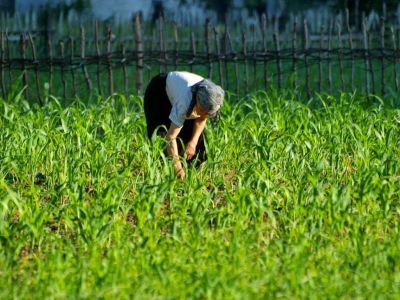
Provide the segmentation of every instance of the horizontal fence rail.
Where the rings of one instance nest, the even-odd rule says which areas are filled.
[[[186,70],[198,73],[213,80],[238,98],[252,91],[264,89],[282,90],[294,88],[299,96],[311,97],[316,93],[325,93],[357,92],[368,95],[399,95],[398,65],[400,58],[400,32],[396,24],[388,24],[382,16],[379,30],[372,31],[365,20],[361,32],[352,32],[348,12],[345,24],[332,20],[327,28],[321,27],[319,34],[310,35],[307,20],[293,20],[291,34],[282,34],[276,30],[268,29],[265,17],[261,18],[259,26],[245,26],[240,30],[231,30],[227,23],[213,27],[208,19],[202,28],[181,28],[178,24],[165,22],[161,17],[153,28],[143,24],[137,15],[132,22],[132,35],[119,37],[112,32],[112,28],[96,22],[92,28],[79,27],[79,36],[57,37],[50,30],[24,33],[10,32],[3,29],[0,38],[0,96],[7,99],[16,87],[25,87],[24,96],[42,103],[45,96],[51,94],[62,97],[67,101],[76,97],[85,97],[94,92],[104,96],[117,92],[127,94],[143,92],[148,81],[157,73],[175,70]]]

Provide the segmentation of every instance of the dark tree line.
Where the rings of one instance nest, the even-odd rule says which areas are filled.
[[[352,21],[360,24],[363,13],[368,14],[372,11],[382,14],[385,3],[386,13],[390,14],[398,9],[399,0],[385,0],[381,1],[373,0],[310,0],[306,1],[302,0],[243,0],[243,8],[247,9],[251,14],[255,14],[260,17],[263,14],[272,14],[267,9],[270,5],[267,4],[281,5],[285,9],[281,17],[286,19],[290,13],[301,11],[311,7],[324,6],[328,6],[334,13],[347,9],[349,10]],[[205,3],[206,7],[217,12],[219,20],[223,20],[224,16],[233,8],[233,0],[197,0],[200,2]],[[356,15],[360,20],[355,20]],[[182,2],[186,2],[188,0],[181,0]]]
[[[382,13],[384,2],[388,13],[397,9],[400,0],[386,0],[382,1],[372,0],[310,0],[306,1],[302,0],[242,0],[243,8],[248,10],[250,14],[261,16],[264,13],[273,17],[273,12],[267,10],[268,7],[281,6],[283,10],[281,18],[286,19],[290,13],[301,11],[308,8],[323,5],[327,5],[335,12],[346,9],[345,8],[349,9],[352,19],[355,20],[355,16],[361,18],[363,11],[367,14],[373,10],[379,13]],[[74,0],[72,1],[62,1],[46,5],[39,13],[39,22],[45,26],[48,25],[49,19],[54,19],[62,13],[66,15],[69,10],[73,10],[79,13],[81,13],[90,8],[91,0]],[[234,7],[234,0],[177,0],[182,4],[189,4],[194,1],[203,4],[207,9],[215,11],[218,17],[219,21],[223,21],[225,17]],[[147,0],[152,1],[153,7],[151,18],[154,22],[160,15],[164,15],[165,8],[164,5],[164,0]]]

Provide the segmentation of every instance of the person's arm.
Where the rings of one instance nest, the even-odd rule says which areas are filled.
[[[193,133],[191,138],[187,144],[186,145],[186,159],[189,160],[195,155],[197,145],[201,134],[204,130],[206,123],[207,118],[205,115],[194,120]]]
[[[183,179],[185,175],[182,165],[179,159],[179,155],[178,151],[177,142],[176,140],[181,129],[176,125],[175,125],[172,121],[166,136],[167,146],[167,152],[169,156],[173,158],[174,161],[174,165],[180,179]]]

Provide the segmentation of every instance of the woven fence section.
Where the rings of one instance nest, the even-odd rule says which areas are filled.
[[[106,96],[116,93],[127,94],[142,94],[148,81],[156,74],[173,70],[185,70],[198,73],[213,80],[223,86],[232,96],[239,97],[257,90],[283,90],[294,89],[299,96],[311,97],[317,93],[328,93],[357,92],[361,94],[382,96],[399,94],[398,65],[400,57],[399,45],[400,41],[399,28],[394,24],[388,24],[382,16],[379,30],[371,30],[366,20],[357,32],[350,27],[348,18],[342,23],[332,21],[328,27],[322,27],[319,34],[309,34],[307,20],[293,20],[290,34],[268,29],[263,18],[259,25],[244,26],[240,29],[231,30],[227,23],[213,27],[208,19],[201,28],[183,30],[178,24],[166,23],[161,17],[151,29],[137,15],[132,22],[132,36],[119,36],[107,25],[95,23],[92,28],[79,27],[79,35],[56,37],[50,31],[36,32],[10,32],[3,30],[0,37],[0,96],[7,99],[17,87],[24,88],[25,97],[43,103],[45,96],[51,94],[62,97],[67,101],[76,97],[86,97],[93,93]]]

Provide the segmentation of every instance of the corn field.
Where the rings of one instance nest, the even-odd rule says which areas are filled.
[[[400,294],[399,216],[400,182],[398,158],[400,111],[378,99],[373,102],[357,95],[325,96],[315,97],[307,103],[298,100],[295,92],[280,93],[276,91],[251,93],[234,103],[229,101],[224,104],[219,124],[206,127],[208,161],[198,168],[185,165],[187,179],[177,180],[172,161],[162,153],[166,142],[156,135],[151,143],[147,140],[141,96],[117,94],[108,98],[77,99],[65,107],[60,98],[47,95],[43,105],[25,100],[23,90],[10,90],[10,100],[0,100],[0,299],[85,298],[151,299],[158,298],[258,299],[275,298],[369,298],[392,299]]]

